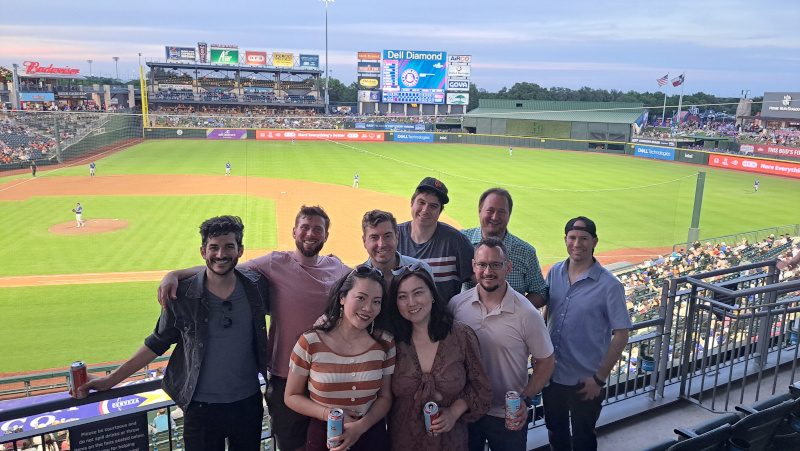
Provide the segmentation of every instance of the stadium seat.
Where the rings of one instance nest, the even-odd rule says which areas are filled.
[[[668,451],[708,451],[723,450],[727,449],[727,442],[731,435],[731,426],[727,422],[717,427],[707,431],[701,434],[682,439],[665,450]],[[680,435],[684,435],[688,431],[684,429],[677,429],[674,431]]]
[[[771,439],[779,427],[794,408],[799,401],[795,400],[790,400],[771,407],[768,407],[763,410],[750,413],[733,425],[731,432],[731,439],[744,442],[749,445],[748,451],[756,451],[767,450]]]

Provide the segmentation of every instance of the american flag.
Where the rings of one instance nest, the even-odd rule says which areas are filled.
[[[680,85],[684,83],[684,74],[681,74],[680,76],[673,79],[671,81],[674,87],[680,86]]]
[[[660,88],[661,87],[668,83],[668,74],[663,77],[656,80]]]

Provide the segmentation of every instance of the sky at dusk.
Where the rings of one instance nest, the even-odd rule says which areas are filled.
[[[489,2],[440,0],[389,2],[350,0],[338,0],[328,4],[328,64],[332,76],[348,84],[356,79],[357,52],[391,49],[422,50],[472,55],[472,83],[491,92],[521,82],[536,83],[544,87],[590,88],[645,91],[658,91],[657,79],[668,73],[671,79],[685,72],[685,93],[700,91],[724,97],[738,97],[745,88],[755,97],[769,91],[800,91],[800,4],[797,0],[632,2],[615,0],[555,2],[504,0]],[[114,56],[118,56],[121,79],[138,78],[138,61],[164,61],[164,45],[193,47],[199,43],[238,45],[243,50],[319,54],[321,67],[325,67],[325,1],[297,0],[292,2],[192,1],[165,2],[145,0],[133,3],[100,1],[54,2],[0,2],[0,67],[31,61],[80,69],[82,75],[89,75],[88,59],[93,59],[93,75],[115,77]],[[680,91],[668,85],[670,95]]]

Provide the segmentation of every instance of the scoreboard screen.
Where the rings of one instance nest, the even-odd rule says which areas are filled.
[[[416,51],[408,50],[384,50],[383,55],[381,75],[381,87],[383,91],[383,101],[389,103],[444,103],[445,96],[447,69],[447,52]]]

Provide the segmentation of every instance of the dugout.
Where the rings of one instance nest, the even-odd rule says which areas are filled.
[[[641,115],[644,108],[643,103],[521,100],[479,99],[479,107],[467,113],[463,118],[463,128],[467,133],[530,137],[567,139],[572,141],[570,150],[585,150],[624,153],[625,145],[632,136],[632,125]]]

